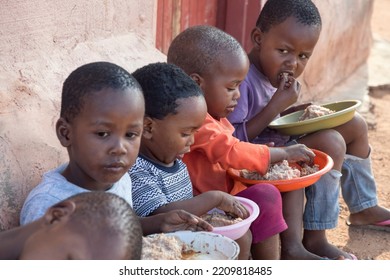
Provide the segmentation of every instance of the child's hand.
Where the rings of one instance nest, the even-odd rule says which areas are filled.
[[[227,193],[221,192],[220,193],[222,197],[221,203],[216,207],[235,217],[239,217],[243,219],[247,218],[249,216],[249,212],[245,207],[245,206],[241,204],[239,200],[238,200],[233,196]]]
[[[186,211],[182,210],[173,210],[163,214],[163,222],[161,228],[161,232],[170,232],[183,230],[198,231],[212,231],[213,227],[208,223],[200,218]]]
[[[270,101],[271,104],[271,102],[278,106],[279,110],[279,112],[282,112],[287,108],[296,102],[298,99],[301,87],[300,83],[293,77],[284,73],[281,76],[279,86],[277,90],[273,96]]]
[[[301,144],[296,144],[290,146],[284,147],[285,150],[287,154],[287,156],[286,160],[290,162],[305,162],[309,164],[312,163],[315,156],[315,153],[306,146],[307,145]]]

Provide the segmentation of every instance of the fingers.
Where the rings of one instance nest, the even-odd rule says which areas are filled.
[[[207,231],[212,231],[213,227],[208,223],[202,219],[190,213],[183,210],[178,210],[178,214],[181,220],[178,224],[180,227],[180,223],[184,229],[196,231],[202,230]]]
[[[290,88],[293,89],[294,92],[299,93],[301,89],[301,84],[297,80],[292,77],[289,77],[288,81],[286,83],[286,88]]]
[[[239,217],[244,219],[248,217],[250,213],[249,212],[244,205],[240,203],[241,202],[236,199],[234,199],[234,201],[232,205],[232,212],[228,212],[231,214],[234,214],[235,217]]]
[[[198,224],[197,222],[196,227],[194,231],[212,231],[213,229],[213,227],[207,222],[199,218],[198,219]]]

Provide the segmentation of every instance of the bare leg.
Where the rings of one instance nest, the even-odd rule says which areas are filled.
[[[253,259],[258,260],[278,260],[280,259],[279,246],[280,246],[279,239],[279,234],[276,234],[262,241],[252,245],[252,249],[251,250]]]
[[[314,254],[306,250],[302,243],[303,227],[303,223],[302,219],[303,215],[304,193],[304,189],[299,189],[299,190],[283,193],[282,192],[283,208],[283,214],[286,222],[289,228],[281,233],[280,232],[281,244],[281,260],[312,260],[321,259],[321,257]]]
[[[240,247],[240,252],[238,258],[240,260],[247,260],[250,258],[252,241],[252,235],[250,230],[248,230],[242,237],[236,240],[235,240],[238,244]]]

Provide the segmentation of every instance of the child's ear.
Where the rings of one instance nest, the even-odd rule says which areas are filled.
[[[146,116],[144,119],[143,132],[142,136],[146,139],[151,139],[152,137],[152,135],[153,127],[155,123],[152,118]]]
[[[62,146],[67,147],[69,146],[71,142],[70,137],[70,125],[63,117],[59,118],[56,124],[56,133],[59,140]]]
[[[201,88],[203,82],[203,78],[198,74],[197,73],[193,73],[189,75]]]
[[[251,39],[253,44],[255,48],[260,48],[261,44],[262,34],[261,30],[257,27],[256,27],[252,30],[251,35]]]
[[[74,201],[69,200],[65,200],[65,201],[60,202],[50,207],[46,212],[44,216],[44,218],[47,224],[53,224],[61,221],[67,218],[75,211],[76,207],[76,205]]]

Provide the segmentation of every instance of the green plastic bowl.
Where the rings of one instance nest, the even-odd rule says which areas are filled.
[[[298,111],[284,116],[276,119],[269,124],[269,127],[277,130],[281,133],[287,135],[300,135],[314,132],[319,130],[332,128],[343,124],[347,122],[353,118],[356,110],[361,104],[361,101],[357,100],[347,100],[345,101],[341,101],[320,105],[337,112],[328,115],[322,116],[315,118],[302,121],[298,121],[299,117],[303,114],[304,110]]]

